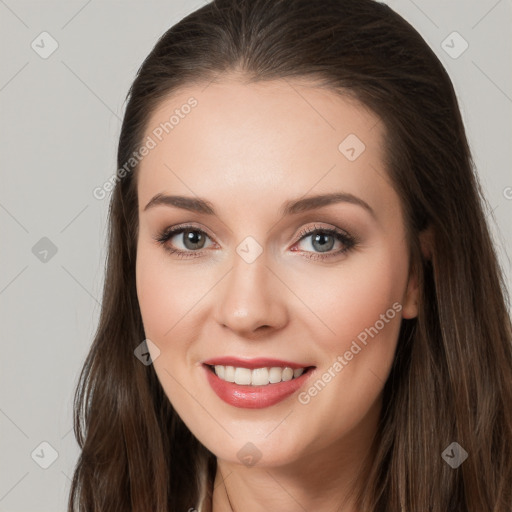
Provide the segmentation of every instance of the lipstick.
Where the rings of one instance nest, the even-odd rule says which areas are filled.
[[[213,390],[223,401],[233,406],[241,408],[262,408],[274,405],[282,401],[300,389],[312,374],[315,367],[293,362],[267,358],[243,359],[232,357],[221,357],[203,361],[202,366],[205,372],[206,379]],[[298,373],[303,369],[302,374],[290,379],[291,370],[287,371],[289,380],[261,385],[239,384],[225,380],[217,375],[213,368],[217,365],[228,367],[242,368],[252,370],[258,368],[289,368]]]

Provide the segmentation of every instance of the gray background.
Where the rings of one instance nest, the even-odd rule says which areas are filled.
[[[103,275],[108,198],[98,201],[91,193],[116,170],[115,152],[127,91],[141,62],[166,29],[205,2],[176,0],[142,2],[101,0],[45,1],[0,0],[0,127],[1,186],[0,191],[1,264],[0,285],[1,364],[0,427],[0,512],[64,511],[78,449],[72,430],[72,398],[79,372],[92,339],[99,315]],[[494,217],[489,219],[510,289],[512,229],[510,221],[512,209],[512,145],[511,0],[455,0],[447,1],[394,0],[387,2],[421,33],[443,62],[455,85],[480,178]],[[51,48],[49,36],[39,36],[46,30],[58,44],[57,50],[45,60],[31,47],[32,41],[40,53]],[[457,31],[470,46],[457,59],[449,55],[459,53],[465,43],[451,32]],[[53,449],[59,456],[52,462]]]

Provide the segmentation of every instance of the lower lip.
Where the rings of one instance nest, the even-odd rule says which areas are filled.
[[[203,365],[209,383],[215,393],[225,402],[233,406],[241,408],[252,408],[252,409],[269,407],[280,402],[294,393],[300,388],[309,377],[312,372],[313,367],[299,377],[278,383],[260,386],[240,385],[222,380],[206,365]]]

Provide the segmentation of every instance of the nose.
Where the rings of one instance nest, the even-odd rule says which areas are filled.
[[[248,263],[235,254],[233,266],[219,285],[216,297],[216,306],[215,312],[216,320],[222,327],[230,329],[239,336],[249,337],[261,334],[266,336],[274,330],[280,329],[288,322],[288,311],[286,305],[286,290],[283,284],[267,266],[267,262],[264,253],[251,263]]]

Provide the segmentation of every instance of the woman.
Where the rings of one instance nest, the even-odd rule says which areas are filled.
[[[82,451],[73,480],[68,510],[107,511],[264,510],[371,511],[509,511],[512,501],[512,336],[505,285],[487,227],[482,197],[452,84],[439,61],[418,33],[389,7],[370,0],[217,0],[194,12],[166,32],[143,63],[130,90],[119,143],[118,164],[110,212],[109,248],[101,320],[75,396],[75,432]]]

